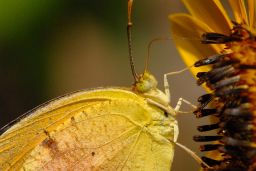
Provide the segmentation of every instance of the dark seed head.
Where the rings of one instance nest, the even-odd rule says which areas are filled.
[[[222,138],[222,136],[198,136],[200,135],[196,136],[193,137],[194,141],[201,142],[205,142],[212,141],[221,140]]]

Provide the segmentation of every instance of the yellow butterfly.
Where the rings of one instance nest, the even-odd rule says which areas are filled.
[[[156,79],[147,71],[138,76],[135,71],[131,55],[130,34],[132,24],[130,16],[131,12],[132,0],[128,1],[128,31],[130,60],[135,82],[131,88],[107,88],[79,91],[63,96],[39,106],[16,120],[17,123],[11,126],[9,125],[1,129],[3,133],[0,137],[0,170],[95,170],[130,170],[159,171],[170,170],[174,154],[174,145],[177,144],[189,152],[189,150],[177,143],[178,131],[178,126],[175,116],[179,111],[182,101],[191,104],[184,99],[180,99],[175,108],[170,107],[170,95],[168,87],[167,76],[171,74],[165,74],[165,93],[158,89]]]

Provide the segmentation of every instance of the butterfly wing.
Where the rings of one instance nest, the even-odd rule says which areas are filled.
[[[87,91],[83,91],[64,96],[34,110],[26,117],[6,131],[0,138],[0,170],[17,170],[21,169],[26,170],[148,170],[169,170],[173,156],[173,143],[159,141],[153,137],[146,127],[152,122],[152,115],[161,117],[164,112],[154,106],[150,106],[143,97],[137,95],[130,91],[119,89],[110,88]]]

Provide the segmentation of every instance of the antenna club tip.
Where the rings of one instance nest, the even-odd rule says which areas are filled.
[[[127,24],[128,26],[132,26],[132,22],[128,22]]]
[[[132,4],[133,2],[133,0],[128,0],[128,3]]]

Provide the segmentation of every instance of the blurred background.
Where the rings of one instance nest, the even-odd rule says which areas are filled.
[[[0,2],[0,117],[1,127],[20,115],[42,103],[58,96],[81,89],[111,86],[131,86],[133,80],[129,66],[126,34],[127,10],[127,0],[92,1],[88,0],[46,0],[42,1],[26,0],[9,0]],[[160,0],[156,1],[140,0],[135,0],[133,14],[133,47],[137,72],[142,72],[147,54],[147,46],[150,40],[159,37],[170,37],[170,24],[167,18],[169,14],[186,11],[183,5],[177,0]],[[159,81],[159,87],[163,90],[163,74],[172,71],[177,71],[185,67],[175,48],[174,44],[170,41],[163,41],[153,44],[151,51],[150,70]],[[172,96],[172,105],[175,105],[180,96],[196,104],[197,97],[204,93],[202,89],[196,86],[196,82],[190,73],[186,72],[169,78]],[[178,116],[180,131],[179,142],[198,153],[198,143],[193,142],[192,136],[197,134],[196,127],[202,120],[198,121],[193,115],[188,114]],[[173,167],[173,171],[197,170],[199,166],[187,153],[177,147]],[[183,104],[182,110],[192,110]]]

